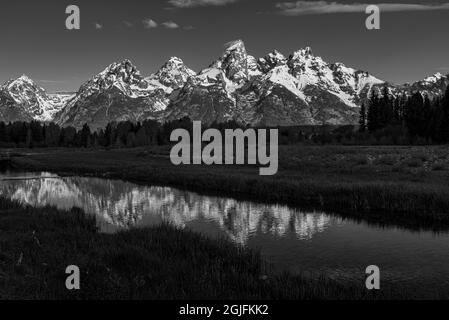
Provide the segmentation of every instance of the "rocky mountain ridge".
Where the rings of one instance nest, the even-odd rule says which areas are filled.
[[[185,117],[209,123],[232,120],[256,126],[320,125],[324,123],[338,125],[357,123],[360,105],[366,100],[372,90],[378,90],[387,85],[393,95],[406,94],[419,90],[432,97],[441,93],[449,83],[448,77],[438,73],[421,81],[403,85],[395,85],[376,78],[367,72],[348,67],[341,63],[328,63],[313,53],[309,46],[286,56],[275,50],[260,59],[248,54],[244,42],[238,40],[226,44],[223,54],[205,69],[197,73],[187,67],[181,59],[172,56],[156,73],[144,78],[134,65],[128,60],[112,64],[83,84],[76,94],[48,94],[25,75],[0,86],[0,121],[53,121],[64,126],[80,127],[86,123],[95,129],[103,127],[110,121],[141,121],[147,119],[162,121],[173,120]]]

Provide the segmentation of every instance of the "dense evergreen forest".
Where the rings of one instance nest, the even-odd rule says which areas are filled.
[[[449,85],[444,95],[440,97],[436,97],[432,100],[426,95],[419,92],[414,92],[410,97],[399,96],[395,98],[390,95],[387,88],[384,88],[380,96],[374,91],[369,100],[367,108],[363,104],[360,114],[360,124],[359,133],[366,133],[370,136],[375,138],[384,137],[385,140],[392,139],[391,143],[396,144],[400,143],[413,144],[442,144],[449,143]]]
[[[388,145],[429,144],[442,144],[449,143],[449,86],[444,95],[431,100],[427,95],[417,92],[407,97],[399,96],[394,98],[385,87],[380,94],[373,92],[367,103],[361,106],[359,126],[335,126],[283,127],[279,128],[279,144],[293,144],[302,143],[309,144]],[[170,144],[170,133],[177,128],[183,128],[192,131],[192,123],[189,118],[183,119],[162,124],[156,121],[149,120],[139,123],[127,122],[109,123],[106,128],[98,131],[93,131],[85,124],[82,129],[78,130],[73,127],[61,127],[53,123],[28,122],[0,123],[0,147],[7,148],[24,147],[28,148],[49,147],[108,147],[119,148]],[[203,125],[203,130],[213,127],[223,132],[226,129],[244,128],[235,121],[224,123],[215,123],[207,127]]]

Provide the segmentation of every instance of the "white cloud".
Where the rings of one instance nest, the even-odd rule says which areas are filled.
[[[99,30],[103,28],[103,25],[99,24],[101,23],[96,22],[94,23],[95,29]]]
[[[162,25],[163,26],[166,28],[171,29],[175,29],[179,28],[179,25],[176,23],[172,21],[166,21],[168,22],[163,22]]]
[[[297,1],[295,2],[283,2],[277,3],[276,7],[280,9],[280,13],[284,15],[294,16],[305,15],[318,14],[341,13],[361,12],[365,12],[366,8],[371,4],[356,3],[348,4],[336,2],[320,1]],[[384,12],[416,11],[443,10],[449,9],[449,3],[439,4],[420,4],[398,3],[378,3],[380,10]]]
[[[168,29],[177,29],[181,27],[175,22],[173,21],[167,21],[160,24],[160,25],[155,21],[149,18],[146,19],[142,21],[145,28],[150,29],[156,28],[160,26],[165,28]],[[185,30],[190,30],[194,28],[190,26],[189,26],[188,27],[184,27]]]
[[[158,27],[158,23],[155,21],[149,18],[148,18],[144,20],[143,19],[143,24],[146,29],[148,29],[157,28]]]
[[[169,0],[168,3],[175,7],[182,8],[198,7],[203,6],[222,6],[239,1],[240,0]]]

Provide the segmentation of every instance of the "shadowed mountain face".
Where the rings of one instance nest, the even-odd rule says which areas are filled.
[[[25,76],[8,82],[0,88],[0,121],[53,121],[61,125],[80,128],[86,123],[93,129],[103,128],[110,121],[142,121],[148,119],[164,121],[186,117],[208,123],[232,120],[255,126],[279,126],[332,124],[337,125],[358,123],[360,105],[365,101],[373,89],[380,91],[381,86],[388,86],[392,95],[408,95],[415,91],[421,91],[431,97],[441,94],[449,82],[448,77],[438,74],[412,84],[396,85],[384,82],[366,72],[350,68],[341,63],[327,63],[320,57],[313,54],[310,48],[299,50],[287,57],[276,50],[262,58],[257,59],[247,53],[244,43],[239,40],[227,44],[223,54],[207,68],[197,73],[186,67],[181,59],[173,57],[154,74],[144,78],[129,60],[112,64],[103,71],[82,85],[75,95],[50,95]]]

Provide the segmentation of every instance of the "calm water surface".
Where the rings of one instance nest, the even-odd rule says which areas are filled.
[[[394,228],[384,228],[341,218],[322,212],[304,212],[281,205],[269,205],[220,197],[212,197],[167,187],[141,186],[128,182],[96,178],[62,177],[49,173],[0,172],[0,195],[35,206],[53,205],[63,209],[69,209],[75,206],[97,216],[101,230],[109,233],[132,227],[142,227],[158,225],[164,221],[214,237],[225,237],[236,243],[260,250],[270,262],[279,268],[294,272],[323,273],[335,279],[361,281],[364,277],[364,270],[369,265],[378,265],[381,269],[383,281],[416,289],[418,296],[431,293],[436,290],[449,292],[449,233],[417,232]]]

